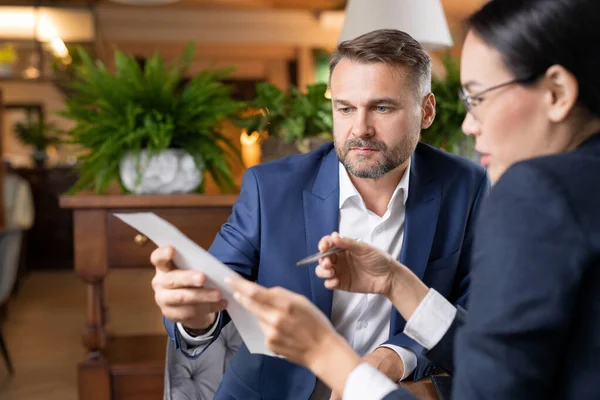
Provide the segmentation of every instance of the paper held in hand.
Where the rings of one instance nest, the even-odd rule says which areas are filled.
[[[218,288],[222,291],[224,299],[228,301],[227,310],[240,335],[250,352],[275,356],[265,346],[264,336],[259,326],[258,320],[233,299],[233,289],[223,283],[227,276],[240,276],[191,240],[170,223],[152,213],[120,213],[114,215],[150,239],[159,247],[170,246],[175,248],[174,263],[179,269],[195,270],[203,272],[207,278],[206,288]]]

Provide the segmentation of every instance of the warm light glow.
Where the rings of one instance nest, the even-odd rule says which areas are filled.
[[[57,37],[64,41],[71,42],[84,42],[93,40],[94,34],[94,22],[90,11],[86,10],[40,7],[41,8],[17,6],[0,6],[0,36],[4,39],[33,39],[34,34],[37,40],[44,42],[50,42]]]
[[[36,39],[43,43],[47,43],[53,54],[65,64],[70,64],[72,60],[64,40],[79,41],[88,41],[93,39],[93,21],[90,13],[83,10],[24,7],[0,7],[0,37],[7,39]],[[23,73],[23,77],[27,79],[38,79],[41,71],[34,67],[29,67]]]
[[[30,37],[33,32],[35,24],[35,18],[34,9],[29,7],[2,7],[0,10],[0,37],[17,38]]]
[[[324,95],[325,98],[330,99],[332,98],[330,89],[329,86],[326,90],[325,94]]]
[[[254,132],[250,135],[249,136],[245,130],[241,135],[240,137],[240,141],[242,145],[252,145],[258,142],[260,135],[257,131]]]
[[[243,162],[246,167],[250,167],[259,164],[261,161],[261,153],[260,142],[261,134],[258,132],[252,132],[252,134],[248,135],[246,130],[243,130],[240,136],[241,149],[242,157]]]
[[[58,37],[58,33],[56,28],[53,22],[45,15],[40,15],[38,24],[37,29],[37,36],[40,41],[45,42],[50,42],[54,39]]]
[[[52,48],[55,55],[61,58],[66,58],[70,55],[69,54],[68,50],[61,38],[57,37],[53,38],[50,43]]]
[[[23,77],[26,79],[38,79],[40,76],[40,70],[34,67],[27,67],[23,72]]]

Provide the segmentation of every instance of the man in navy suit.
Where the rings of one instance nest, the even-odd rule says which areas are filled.
[[[437,369],[421,355],[423,348],[402,333],[405,322],[387,299],[381,296],[332,291],[325,288],[312,267],[296,267],[296,261],[315,252],[320,237],[337,230],[343,235],[361,239],[397,258],[425,282],[455,304],[465,306],[469,290],[470,257],[474,221],[481,201],[490,189],[485,170],[471,162],[419,143],[420,130],[430,126],[435,116],[435,97],[430,93],[431,65],[429,56],[413,38],[399,30],[379,30],[340,44],[331,59],[330,76],[334,123],[334,142],[308,154],[290,157],[251,168],[245,173],[239,198],[228,221],[221,229],[209,251],[217,258],[241,274],[267,287],[281,286],[307,297],[329,317],[336,329],[366,361],[395,381],[410,377],[421,379]],[[171,263],[173,248],[159,248],[152,254],[152,261],[157,269],[153,284],[156,300],[165,318],[165,325],[176,346],[191,357],[200,356],[229,321],[220,291],[202,287],[205,277],[199,272],[177,270]],[[250,354],[243,345],[232,361],[216,394],[216,399],[328,399],[331,393],[311,372],[282,359]]]

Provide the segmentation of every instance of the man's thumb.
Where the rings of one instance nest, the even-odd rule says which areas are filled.
[[[174,248],[170,246],[158,248],[152,252],[151,257],[151,263],[159,270],[165,272],[171,271],[175,268],[172,261],[174,254]]]

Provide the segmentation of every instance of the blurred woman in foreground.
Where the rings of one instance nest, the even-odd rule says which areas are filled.
[[[369,245],[331,235],[321,240],[320,251],[337,245],[347,251],[321,260],[316,272],[330,289],[385,294],[407,321],[405,333],[428,349],[427,357],[454,374],[453,397],[457,399],[494,398],[503,399],[600,398],[600,268],[600,54],[584,43],[600,43],[600,2],[596,0],[492,0],[472,16],[461,59],[462,96],[468,111],[463,127],[465,133],[476,137],[476,145],[495,185],[479,217],[474,253],[469,313],[457,309],[417,279],[410,270]],[[327,319],[307,299],[280,288],[266,289],[245,281],[232,282],[240,302],[259,317],[271,350],[309,368],[335,392],[350,396],[355,386],[386,387],[387,399],[403,399],[411,396],[361,360],[333,329]]]

